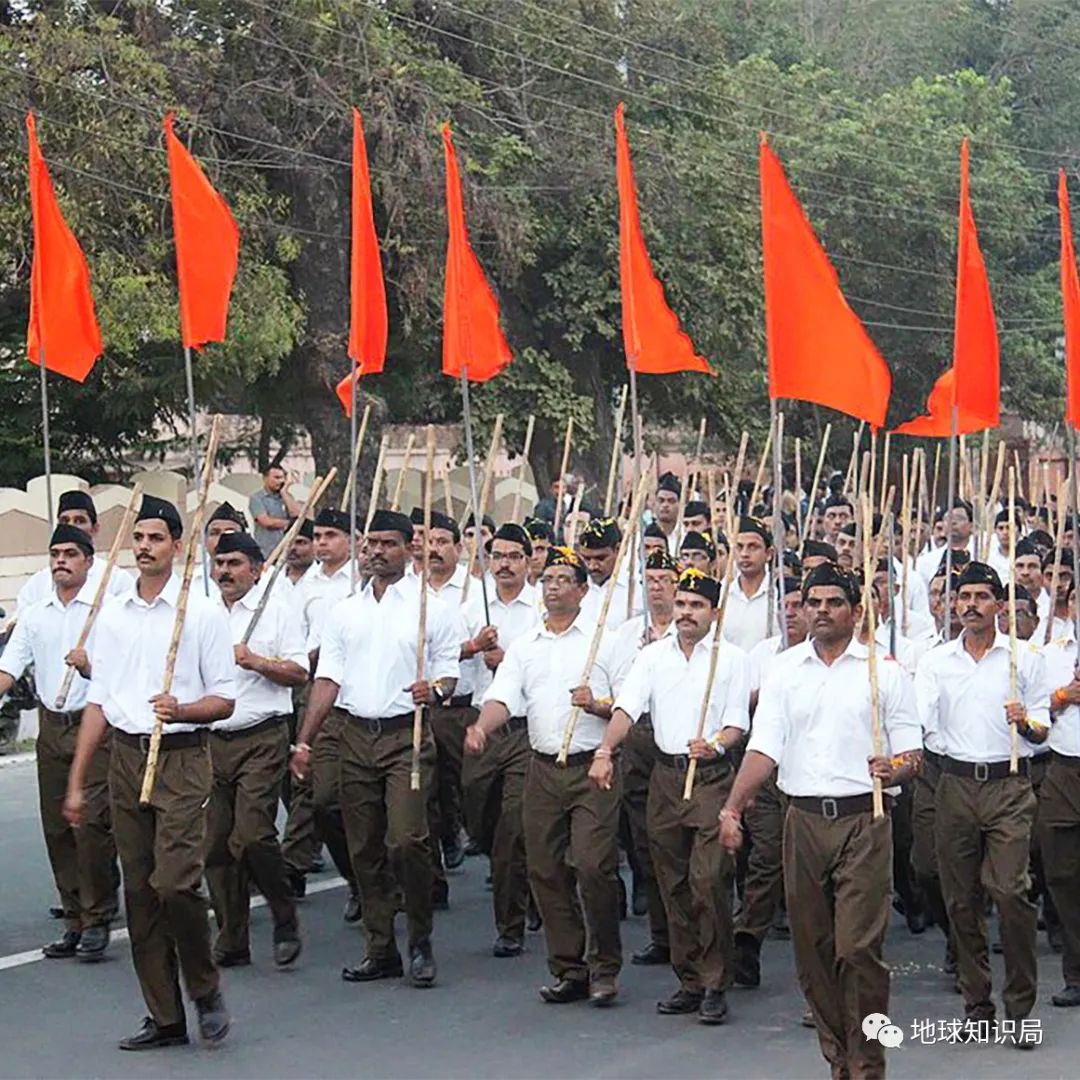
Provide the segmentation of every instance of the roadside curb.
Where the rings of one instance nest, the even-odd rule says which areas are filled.
[[[36,754],[33,750],[6,755],[0,755],[0,770],[30,763],[36,761]]]

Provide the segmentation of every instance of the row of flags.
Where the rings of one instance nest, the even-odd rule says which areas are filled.
[[[885,423],[892,383],[890,369],[844,296],[836,273],[785,176],[783,166],[762,133],[759,162],[769,396],[815,402],[882,428]],[[37,137],[32,113],[27,116],[34,243],[28,346],[30,360],[82,382],[103,350],[84,257],[59,208]],[[969,146],[966,137],[961,146],[960,197],[953,360],[929,394],[926,414],[896,428],[901,433],[928,437],[973,433],[1000,424],[999,344],[989,285],[969,197]],[[171,112],[164,121],[174,228],[183,346],[194,349],[225,338],[228,305],[238,265],[240,234],[227,205],[174,132]],[[679,323],[654,272],[643,237],[622,103],[615,112],[623,339],[628,367],[636,374],[713,373]],[[468,239],[460,172],[449,126],[442,126],[448,227],[444,302],[443,373],[478,383],[493,378],[512,361],[512,352],[501,327],[497,300]],[[335,390],[347,413],[351,408],[353,381],[385,369],[388,315],[362,119],[353,109],[349,356],[353,366]],[[1061,231],[1061,275],[1066,345],[1066,419],[1076,427],[1080,417],[1080,286],[1073,247],[1066,180],[1061,170],[1058,191]]]

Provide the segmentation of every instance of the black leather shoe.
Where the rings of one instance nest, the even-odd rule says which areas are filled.
[[[589,995],[588,983],[581,980],[560,979],[550,986],[546,985],[541,987],[539,991],[540,997],[545,1003],[554,1004],[564,1004],[587,999]]]
[[[475,840],[470,838],[466,844],[464,850],[465,855],[468,857],[474,857],[483,854],[483,850],[480,844]]]
[[[76,955],[81,936],[80,930],[67,930],[61,938],[44,946],[41,951],[46,958],[70,958]]]
[[[812,1029],[816,1028],[816,1023],[811,1009],[806,1009],[801,1016],[800,1020],[801,1026]]]
[[[656,1009],[659,1014],[666,1015],[677,1015],[688,1014],[698,1011],[703,999],[703,994],[699,992],[689,991],[680,986],[671,996],[657,1003]]]
[[[318,852],[312,859],[305,873],[316,874],[323,872],[326,868],[326,862],[321,852]]]
[[[1051,999],[1053,1005],[1060,1008],[1068,1008],[1080,1006],[1080,986],[1074,985],[1066,985],[1063,990],[1053,995]]]
[[[65,913],[63,908],[59,906],[50,906],[48,910],[50,918],[59,920],[65,918]]]
[[[728,1011],[725,993],[721,990],[709,989],[704,992],[699,1011],[699,1019],[703,1024],[712,1025],[719,1025],[726,1022]]]
[[[356,967],[343,967],[342,972],[342,980],[352,982],[364,982],[392,978],[400,978],[403,974],[403,967],[400,955],[396,954],[389,958],[374,958],[367,955]]]
[[[734,968],[734,983],[738,986],[749,988],[754,988],[760,986],[760,943],[752,935],[741,933],[735,935],[734,944],[735,949]]]
[[[96,962],[102,959],[110,942],[110,931],[108,925],[101,925],[88,928],[82,931],[76,952],[77,959],[84,962]]]
[[[425,939],[410,946],[409,980],[412,986],[418,988],[428,988],[434,985],[437,973],[437,967],[430,941]]]
[[[215,990],[194,1001],[197,1013],[200,1037],[205,1043],[220,1043],[227,1035],[230,1028],[231,1020],[222,995],[219,990]]]
[[[589,998],[592,1005],[599,1007],[605,1007],[611,1005],[616,999],[618,992],[617,984],[614,977],[593,980],[589,985]]]
[[[499,936],[496,940],[493,946],[493,956],[500,958],[508,958],[520,956],[523,952],[523,942],[506,936]]]
[[[287,868],[286,872],[290,893],[294,900],[300,900],[304,898],[306,894],[306,875],[302,872],[293,868]]]
[[[664,965],[670,962],[670,950],[651,941],[642,949],[632,954],[630,963],[640,966],[647,966]]]
[[[350,895],[344,907],[343,914],[344,921],[349,924],[353,924],[359,921],[362,916],[361,904],[359,894],[354,891]]]
[[[465,850],[458,837],[444,839],[441,844],[445,869],[452,870],[459,868],[465,860]]]
[[[250,950],[215,951],[213,957],[215,964],[221,968],[227,968],[247,966],[251,964]]]
[[[927,925],[927,921],[925,913],[921,908],[912,907],[905,916],[907,925],[910,933],[914,935],[920,935],[925,932]]]
[[[139,1031],[121,1040],[118,1045],[120,1050],[129,1051],[149,1050],[173,1046],[186,1045],[189,1041],[185,1024],[176,1024],[159,1026],[151,1017],[145,1017]]]
[[[273,949],[273,957],[275,966],[280,969],[288,967],[294,963],[302,951],[302,944],[299,936],[294,936],[275,941]]]
[[[987,1001],[964,1006],[965,1020],[975,1022],[980,1022],[985,1021],[991,1024],[995,1023],[996,1013],[995,1007],[992,1001]]]

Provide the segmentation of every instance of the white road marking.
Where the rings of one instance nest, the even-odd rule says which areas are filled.
[[[33,949],[0,957],[0,971],[16,968],[44,960],[44,956],[40,948]],[[309,896],[339,888],[346,884],[343,878],[336,876],[326,880],[310,883],[305,894]],[[114,931],[111,936],[111,943],[127,941],[130,934],[125,926]],[[252,897],[251,905],[252,909],[266,906],[266,899],[260,895]],[[56,920],[58,926],[60,921]]]

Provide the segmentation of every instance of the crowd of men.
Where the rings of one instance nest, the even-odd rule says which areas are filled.
[[[297,509],[279,472],[271,470],[248,518],[226,502],[215,510],[203,536],[211,579],[190,589],[169,692],[161,690],[180,598],[184,523],[173,504],[145,495],[130,537],[136,572],[115,569],[86,646],[78,643],[104,572],[94,501],[80,490],[61,495],[48,564],[19,595],[16,628],[0,661],[2,692],[32,667],[41,716],[37,752],[42,824],[66,930],[44,955],[93,963],[105,955],[122,888],[132,955],[148,1015],[120,1047],[137,1051],[188,1042],[181,974],[206,1042],[229,1032],[219,970],[251,962],[250,891],[262,893],[272,916],[274,965],[290,968],[303,949],[298,904],[324,847],[349,888],[344,920],[362,922],[367,950],[341,974],[350,983],[402,978],[420,989],[436,983],[435,913],[448,905],[451,872],[471,853],[489,860],[496,958],[521,956],[527,928],[544,930],[550,979],[538,992],[546,1004],[615,1001],[623,962],[620,921],[628,908],[648,918],[650,941],[630,963],[671,966],[676,981],[656,1010],[713,1025],[729,1020],[728,990],[760,985],[763,941],[789,935],[808,1013],[834,1077],[883,1076],[885,1047],[862,1032],[863,1017],[888,1012],[890,981],[882,946],[894,904],[914,934],[937,926],[968,1025],[994,1025],[1018,1046],[1036,1001],[1038,924],[1062,959],[1064,985],[1053,1005],[1080,1006],[1080,711],[1071,520],[1061,523],[1057,548],[1037,507],[1018,506],[1012,560],[1007,510],[983,538],[964,500],[900,529],[894,515],[863,523],[838,483],[820,493],[784,492],[806,522],[764,521],[741,488],[737,505],[710,504],[668,472],[660,478],[637,524],[571,509],[563,490],[522,523],[376,510],[351,562],[350,515],[327,508],[301,524],[274,578],[263,567]],[[149,806],[139,799],[155,719],[164,730]],[[1004,952],[1001,1016],[992,998],[990,950]],[[1009,634],[1008,580],[1015,577],[1016,635]],[[283,837],[275,826],[280,800],[289,811]],[[419,754],[414,747],[414,716],[422,709]],[[394,926],[404,914],[404,957]]]

